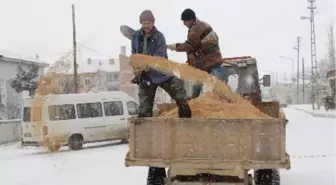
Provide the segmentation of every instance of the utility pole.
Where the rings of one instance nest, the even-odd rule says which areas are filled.
[[[316,8],[314,5],[315,0],[308,0],[308,1],[310,4],[311,5],[307,8],[310,9],[310,17],[311,35],[311,59],[313,63],[312,67],[312,71],[313,85],[312,83],[313,90],[312,88],[314,100],[313,105],[313,110],[315,110],[315,100],[316,102],[318,111],[320,109],[319,96],[319,88],[317,72],[317,62],[316,51],[315,24],[315,17],[314,19],[315,12],[314,12]]]
[[[75,7],[72,3],[72,16],[73,32],[73,57],[74,73],[74,93],[77,93],[78,92],[77,73],[77,49],[76,36],[76,32],[75,15]]]
[[[334,69],[336,66],[335,52],[334,37],[333,33],[334,33],[333,29],[333,25],[331,25],[330,24],[328,33],[329,47],[329,65],[328,65],[330,69]]]
[[[304,105],[305,101],[305,62],[303,57],[302,59],[302,102]]]
[[[297,73],[296,77],[297,87],[297,91],[296,89],[297,93],[296,99],[297,101],[296,100],[297,104],[299,101],[299,97],[300,87],[299,80],[300,74],[299,76],[300,69],[299,71],[300,65],[300,46],[301,38],[299,35],[297,38],[297,44],[294,48],[296,51],[297,49],[297,70],[296,74]]]
[[[318,109],[320,109],[319,96],[319,89],[318,78],[317,67],[316,48],[315,21],[314,16],[315,16],[314,12],[316,8],[314,5],[315,1],[316,0],[308,0],[309,4],[308,10],[309,8],[310,12],[310,17],[305,16],[301,16],[301,19],[304,20],[310,20],[310,31],[311,37],[310,35],[311,41],[311,76],[312,96],[312,106],[313,110]]]

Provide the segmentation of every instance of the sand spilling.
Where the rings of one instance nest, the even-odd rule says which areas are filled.
[[[59,60],[52,66],[50,68],[46,74],[42,76],[40,80],[32,103],[31,110],[31,120],[43,120],[42,117],[41,112],[38,112],[40,106],[44,105],[44,96],[51,94],[57,94],[60,87],[58,83],[55,83],[57,78],[61,74],[67,73],[71,68],[71,63],[73,60],[72,53],[70,52]],[[34,124],[37,129],[33,130],[36,132],[39,132],[40,140],[43,141],[43,146],[52,152],[57,152],[60,148],[60,144],[59,140],[55,137],[48,135],[43,135],[43,125],[44,125],[43,121],[34,121],[30,124]]]
[[[145,68],[149,67],[155,69],[164,73],[174,75],[180,78],[197,82],[205,84],[210,87],[212,87],[214,92],[218,93],[223,99],[230,103],[251,104],[236,93],[231,91],[230,87],[223,82],[214,77],[206,72],[199,70],[186,64],[177,63],[163,58],[157,57],[152,57],[147,55],[135,54],[130,57],[130,63],[133,67],[140,68]]]
[[[217,94],[212,92],[207,92],[203,94],[203,95],[196,99],[188,101],[192,111],[192,118],[216,118],[235,119],[240,118],[253,119],[270,118],[258,109],[250,109],[249,107],[238,104],[229,103],[223,99]],[[159,117],[173,117],[178,118],[178,109],[176,108],[167,112],[163,112]]]
[[[195,108],[192,107],[194,113],[197,115],[197,110],[204,111],[203,118],[208,116],[213,117],[221,114],[221,117],[225,117],[246,118],[250,116],[262,116],[267,117],[266,115],[261,113],[260,110],[255,107],[249,102],[241,97],[241,95],[231,91],[231,89],[228,85],[214,77],[206,72],[197,69],[186,64],[177,63],[163,58],[157,57],[153,57],[146,55],[137,54],[130,57],[130,63],[133,67],[140,68],[147,68],[149,67],[155,69],[164,73],[174,75],[180,78],[197,82],[205,84],[209,87],[211,87],[214,93],[218,94],[217,98],[213,99],[214,96],[210,96],[211,98],[207,98],[207,96],[201,97],[197,99],[190,102],[191,104],[195,101],[201,102],[197,104],[196,103]],[[220,109],[226,110],[222,113],[210,113],[216,111]]]

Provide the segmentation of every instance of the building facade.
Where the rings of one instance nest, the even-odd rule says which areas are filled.
[[[82,79],[77,83],[82,84],[86,84],[80,81],[83,81],[81,80],[88,81],[90,77],[91,78],[92,78],[90,85],[95,87],[94,90],[101,91],[115,91],[120,90],[120,74],[119,61],[116,59],[96,59],[88,58],[85,60],[81,60],[83,61],[78,62],[77,67],[78,78]],[[73,64],[71,64],[71,68],[67,71],[70,72],[70,73],[61,78],[65,81],[65,78],[71,81],[73,78]],[[96,84],[91,84],[91,83],[95,83]]]
[[[34,64],[38,66],[38,72],[39,76],[43,75],[44,71],[45,68],[49,66],[48,64],[43,62],[30,60],[20,59],[19,59],[12,57],[8,57],[5,55],[1,55],[0,53],[0,108],[1,108],[0,112],[2,112],[2,115],[0,119],[10,119],[7,115],[16,112],[18,108],[20,110],[22,103],[22,95],[21,93],[17,93],[10,85],[11,80],[13,80],[16,76],[18,70],[18,66],[25,70],[28,70],[30,65]]]
[[[97,72],[78,73],[77,80],[78,88],[78,92],[83,93],[87,92],[108,91],[116,91],[120,90],[120,74],[118,71],[114,72],[101,71],[97,71]],[[59,74],[54,78],[56,84],[57,82],[58,89],[58,93],[62,94],[63,93],[70,93],[74,91],[73,87],[74,75],[72,74]]]

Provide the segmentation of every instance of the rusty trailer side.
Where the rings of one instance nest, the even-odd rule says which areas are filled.
[[[173,118],[138,118],[134,117],[129,119],[130,138],[129,139],[129,152],[126,157],[126,166],[146,166],[159,167],[205,169],[216,169],[220,170],[240,168],[241,169],[257,169],[290,168],[289,157],[286,153],[285,146],[285,137],[286,121],[282,119],[260,119],[256,120],[244,119],[203,119],[193,118],[189,119]]]

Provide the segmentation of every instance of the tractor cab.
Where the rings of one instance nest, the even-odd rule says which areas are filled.
[[[261,90],[260,83],[265,87],[270,87],[270,75],[265,75],[260,79],[259,76],[256,59],[249,56],[242,56],[244,57],[223,58],[223,62],[222,66],[225,72],[227,81],[229,85],[232,84],[229,79],[230,76],[236,78],[237,83],[233,85],[236,86],[235,91],[240,94],[245,98],[250,98],[254,102],[261,102]]]

